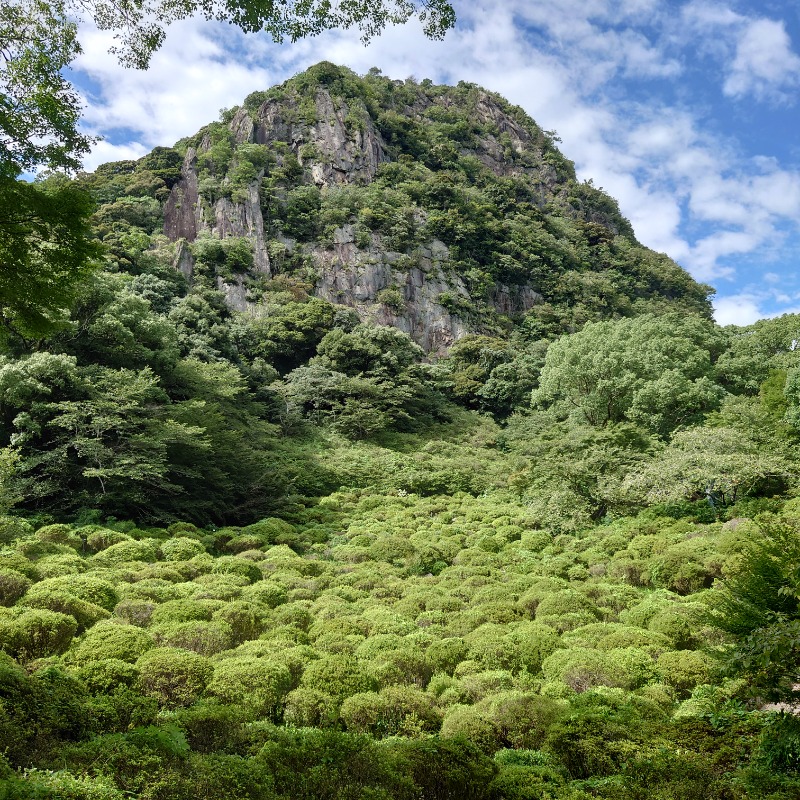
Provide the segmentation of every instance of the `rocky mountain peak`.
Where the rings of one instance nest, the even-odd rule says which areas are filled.
[[[265,312],[260,297],[265,283],[279,275],[302,282],[311,295],[354,310],[361,320],[399,327],[430,353],[444,351],[457,339],[471,332],[501,334],[532,313],[544,326],[560,306],[581,306],[574,323],[598,316],[630,313],[635,302],[689,292],[694,303],[705,303],[704,293],[672,262],[640,247],[614,201],[600,190],[576,180],[573,165],[556,149],[556,138],[498,95],[471,84],[437,86],[428,81],[392,81],[374,70],[364,77],[324,61],[278,87],[249,95],[242,104],[176,147],[183,155],[181,171],[164,205],[164,233],[177,243],[176,267],[195,280],[206,240],[244,240],[253,256],[244,269],[211,269],[211,277],[233,308],[256,316]],[[210,265],[202,262],[200,271],[208,278]]]

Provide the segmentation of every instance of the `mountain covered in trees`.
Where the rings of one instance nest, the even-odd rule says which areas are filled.
[[[576,177],[554,136],[501,98],[477,86],[392,81],[374,70],[364,77],[325,62],[268,91],[253,94],[186,141],[70,179],[53,173],[35,184],[41,203],[69,196],[59,263],[81,267],[69,293],[45,269],[3,289],[0,375],[0,798],[231,800],[640,800],[791,800],[800,794],[800,725],[792,714],[800,681],[800,507],[797,500],[800,432],[800,316],[790,315],[741,328],[714,325],[705,287],[665,256],[642,247],[611,197]]]
[[[270,279],[292,280],[328,303],[355,309],[361,321],[398,327],[429,352],[443,351],[467,333],[507,334],[522,318],[532,334],[574,329],[587,321],[666,307],[708,313],[707,287],[697,285],[675,263],[640,246],[614,200],[590,184],[576,181],[573,165],[557,150],[553,134],[541,130],[521,109],[474,85],[451,87],[389,80],[375,71],[362,78],[325,62],[273,89],[249,95],[241,106],[223,112],[222,118],[170,150],[161,148],[139,162],[122,162],[101,168],[93,180],[105,184],[102,213],[112,243],[126,224],[162,229],[177,246],[173,260],[191,283],[203,282],[223,292],[230,307],[258,316],[268,316]]]

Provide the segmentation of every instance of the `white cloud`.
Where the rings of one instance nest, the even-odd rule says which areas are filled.
[[[152,149],[136,141],[117,145],[104,141],[99,141],[92,149],[91,154],[84,159],[84,169],[91,172],[98,166],[108,162],[140,158]]]
[[[734,28],[740,25],[745,18],[722,3],[708,2],[704,0],[697,2],[688,2],[681,8],[681,15],[682,27],[706,33],[718,32],[719,29]]]
[[[800,83],[800,57],[792,50],[792,43],[783,21],[761,17],[750,17],[737,13],[721,3],[690,2],[683,6],[681,15],[682,31],[687,43],[716,58],[721,66],[722,91],[726,96],[737,99],[751,97],[758,100],[790,102],[794,99],[791,93]]]
[[[736,53],[722,88],[726,95],[738,98],[751,95],[759,99],[788,99],[787,91],[797,86],[800,81],[800,58],[792,50],[792,44],[783,22],[767,19],[749,21],[742,31],[736,46]]]
[[[212,38],[216,27],[200,21],[190,20],[174,24],[165,47],[156,53],[148,71],[121,68],[108,50],[113,42],[111,35],[87,25],[80,30],[84,53],[73,63],[76,70],[84,72],[97,88],[87,98],[85,122],[92,132],[100,132],[116,140],[115,132],[134,136],[146,146],[170,145],[216,118],[220,108],[239,102],[251,91],[266,88],[274,82],[274,77],[263,67],[242,62],[238,54]]]
[[[761,99],[788,99],[787,92],[800,83],[800,57],[792,51],[791,42],[783,22],[766,19],[749,21],[743,29],[737,42],[735,56],[722,89],[726,95],[738,98],[748,95]]]
[[[752,324],[765,316],[760,307],[757,298],[747,294],[739,294],[719,298],[714,301],[714,317],[719,325],[736,325],[743,326]]]
[[[719,324],[749,325],[760,319],[777,317],[786,314],[800,314],[800,293],[794,290],[784,292],[783,287],[786,279],[774,273],[767,273],[762,276],[763,282],[746,286],[737,292],[720,296],[713,301],[714,317]]]

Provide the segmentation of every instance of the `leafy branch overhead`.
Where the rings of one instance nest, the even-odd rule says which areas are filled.
[[[44,2],[40,0],[14,0],[0,6],[0,179],[16,178],[19,173],[45,168],[75,171],[80,168],[82,157],[89,151],[93,140],[78,130],[82,104],[77,92],[61,73],[80,52],[76,24],[68,19],[65,2]]]
[[[171,23],[197,15],[209,20],[226,21],[247,33],[265,31],[278,43],[288,39],[292,41],[319,34],[326,30],[357,28],[365,43],[381,33],[387,26],[405,23],[413,17],[419,18],[426,36],[439,40],[455,23],[455,14],[451,4],[442,0],[336,0],[286,0],[279,2],[264,0],[188,0],[178,3],[167,0],[135,0],[131,2],[115,2],[111,0],[71,0],[74,10],[87,12],[101,30],[113,30],[118,44],[114,49],[124,65],[146,69],[152,55],[162,44],[166,36],[166,29]]]

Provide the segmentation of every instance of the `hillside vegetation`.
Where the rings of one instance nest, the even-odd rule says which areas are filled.
[[[719,328],[710,318],[708,293],[673,262],[640,246],[612,198],[576,178],[554,137],[505,101],[475,86],[400,82],[322,64],[229,110],[191,139],[68,181],[54,174],[40,182],[43,194],[93,200],[94,269],[67,297],[52,281],[39,317],[7,316],[0,351],[0,799],[259,800],[791,800],[800,796],[800,721],[791,714],[800,681],[800,354],[800,315],[789,315],[745,328]],[[18,290],[17,309],[33,308]]]

